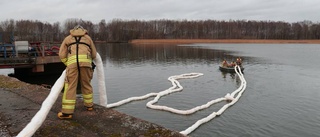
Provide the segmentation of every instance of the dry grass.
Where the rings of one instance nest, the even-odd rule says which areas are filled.
[[[29,84],[22,82],[15,78],[10,77],[2,75],[0,75],[0,88],[4,88],[17,89],[17,88],[19,89]]]
[[[47,90],[48,88],[49,87],[37,85],[33,84],[31,84],[21,81],[20,80],[16,78],[3,75],[0,75],[0,89],[15,90],[30,90],[34,91],[41,90],[41,91],[45,89]]]
[[[295,43],[314,44],[320,44],[320,40],[264,40],[246,39],[134,39],[136,40],[132,40],[128,43],[137,44],[183,44],[202,43],[268,43],[272,44],[291,43]]]

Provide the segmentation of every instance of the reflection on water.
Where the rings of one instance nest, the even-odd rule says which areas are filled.
[[[178,46],[162,44],[152,45],[141,45],[119,44],[107,44],[105,45],[97,45],[97,49],[102,56],[103,60],[109,59],[111,63],[118,64],[123,64],[127,62],[130,63],[139,63],[148,62],[163,63],[167,64],[169,62],[180,62],[184,63],[189,62],[196,62],[200,60],[210,63],[213,61],[219,61],[223,59],[227,59],[234,60],[236,57],[231,56],[228,51],[214,50],[206,49],[198,47],[186,46]]]
[[[231,80],[231,81],[235,81],[237,86],[240,86],[241,85],[241,81],[237,74],[235,73],[231,73],[221,72],[222,76],[225,80],[228,78],[232,79]]]
[[[47,72],[43,72],[35,73],[34,74],[30,73],[32,68],[27,68],[30,70],[26,70],[20,69],[18,72],[18,74],[14,74],[17,73],[13,70],[15,69],[11,69],[11,73],[7,73],[8,76],[17,78],[18,79],[25,82],[32,84],[43,85],[41,86],[49,87],[53,86],[56,81],[60,76],[65,68],[65,65],[62,63],[58,63],[60,64],[48,64],[43,68],[48,71]]]

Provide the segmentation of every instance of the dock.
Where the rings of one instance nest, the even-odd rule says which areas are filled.
[[[185,136],[176,131],[171,130],[161,126],[120,112],[95,104],[93,111],[86,111],[83,105],[83,101],[77,98],[76,109],[72,120],[62,120],[58,119],[57,114],[61,108],[61,99],[62,95],[61,93],[50,111],[46,119],[40,128],[35,133],[32,137],[59,137],[63,136],[92,137],[183,137]],[[0,99],[0,136],[5,137],[12,137],[17,135],[30,121],[40,108],[42,103],[48,95],[50,91],[50,89],[37,85],[34,85],[23,82],[11,77],[0,75],[0,90],[1,94]]]
[[[18,41],[12,41],[14,42],[3,44],[0,43],[0,69],[6,68],[13,68],[16,75],[45,75],[53,73],[53,72],[60,73],[64,70],[65,66],[61,61],[58,55],[59,50],[59,46],[55,44],[38,42]],[[53,66],[56,68],[53,70],[49,70]]]

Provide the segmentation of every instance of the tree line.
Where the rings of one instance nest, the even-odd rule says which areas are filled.
[[[90,21],[79,19],[68,19],[64,21],[64,23],[57,22],[53,23],[43,22],[36,20],[16,20],[11,19],[0,22],[0,42],[9,42],[15,40],[26,40],[32,42],[61,42],[65,36],[69,35],[69,30],[75,26],[80,25],[87,29],[89,34],[94,41],[119,42],[127,42],[133,39],[276,39],[293,40],[316,39],[320,39],[320,23],[314,23],[310,21],[304,21],[292,23],[281,21],[265,21],[243,20],[231,20],[227,21],[211,20],[168,20],[166,19],[146,21],[142,20],[128,20],[114,19],[107,23],[103,18],[99,23],[95,24]]]

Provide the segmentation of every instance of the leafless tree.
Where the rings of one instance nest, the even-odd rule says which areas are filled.
[[[114,19],[108,23],[103,19],[97,24],[81,19],[72,18],[64,21],[64,23],[56,22],[52,24],[35,20],[21,20],[15,21],[12,19],[0,22],[0,33],[4,42],[9,42],[14,34],[17,40],[39,41],[52,42],[61,42],[64,37],[69,34],[69,30],[73,28],[77,25],[83,26],[88,32],[94,41],[121,42],[126,42],[132,39],[320,39],[320,24],[309,21],[304,21],[291,23],[280,21],[266,21],[244,20],[229,20],[227,21],[223,20],[217,21],[219,20],[168,20],[166,19],[146,21],[142,20],[130,20]]]

